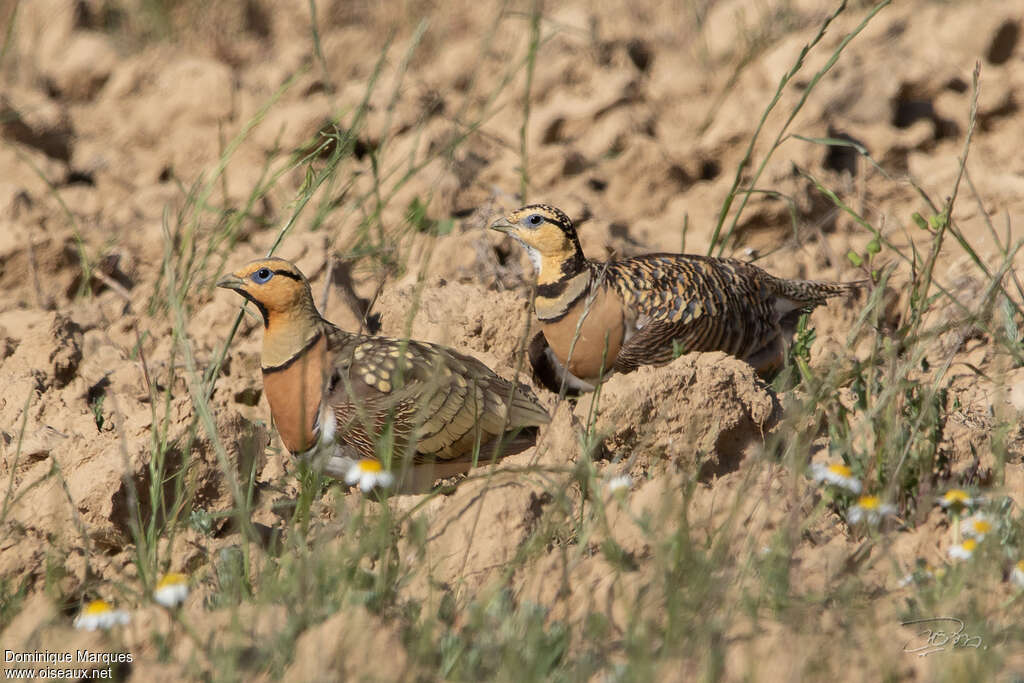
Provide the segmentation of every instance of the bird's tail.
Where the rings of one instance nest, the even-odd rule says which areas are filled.
[[[510,428],[544,425],[550,423],[551,419],[547,412],[540,404],[530,390],[522,385],[518,385],[515,390],[509,407],[508,424]]]
[[[809,280],[788,280],[779,278],[777,282],[778,287],[777,294],[798,304],[815,306],[822,304],[827,300],[834,297],[852,295],[872,282],[868,279],[849,282],[829,282]]]

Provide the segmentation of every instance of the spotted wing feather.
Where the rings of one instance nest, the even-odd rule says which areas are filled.
[[[377,442],[382,434],[391,433],[397,452],[415,444],[415,461],[443,460],[452,461],[472,455],[478,443],[485,444],[510,432],[533,428],[550,421],[548,416],[527,388],[513,385],[495,374],[480,361],[447,348],[420,342],[351,335],[334,328],[329,337],[329,348],[336,363],[327,400],[335,407],[339,439],[357,448],[363,457],[375,457]]]
[[[644,364],[664,363],[671,359],[676,348],[683,352],[720,350],[745,359],[774,342],[780,333],[780,322],[795,312],[809,310],[833,297],[853,291],[863,283],[829,283],[783,279],[772,276],[757,266],[734,259],[690,255],[652,254],[613,262],[609,268],[609,281],[618,291],[627,309],[637,311],[636,331],[622,348],[616,361],[616,370],[628,371]]]

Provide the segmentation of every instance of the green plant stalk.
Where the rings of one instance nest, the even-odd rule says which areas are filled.
[[[531,112],[532,96],[532,91],[537,55],[541,41],[541,34],[542,0],[533,0],[530,16],[530,36],[526,60],[526,80],[522,104],[522,122],[519,133],[520,150],[520,199],[525,204],[528,200],[529,178],[528,151],[528,129]]]
[[[762,115],[744,155],[738,167],[731,187],[724,202],[709,245],[708,256],[717,249],[717,255],[721,256],[738,223],[749,197],[746,193],[732,219],[729,229],[723,237],[721,232],[742,181],[742,175],[753,155],[754,146],[769,115],[781,98],[782,93],[792,79],[802,69],[805,57],[823,38],[828,27],[846,8],[847,1],[843,0],[838,7],[823,23],[817,35],[803,48],[794,65],[782,78],[773,98]],[[802,108],[820,80],[834,65],[846,47],[891,0],[884,0],[875,6],[855,29],[846,35],[823,67],[811,79],[798,102],[776,136],[775,140],[748,184],[752,187],[756,185],[768,162],[783,140],[789,126]]]

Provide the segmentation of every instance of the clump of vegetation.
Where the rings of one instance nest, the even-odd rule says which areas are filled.
[[[221,636],[193,621],[195,612],[169,606],[170,630],[149,634],[158,659],[173,662],[179,643],[193,643],[194,659],[176,664],[195,678],[237,679],[286,674],[302,637],[339,613],[392,635],[403,651],[401,672],[388,667],[393,651],[359,653],[359,662],[381,661],[381,677],[464,680],[645,680],[653,678],[772,678],[759,670],[758,633],[781,632],[781,642],[814,643],[795,672],[816,680],[857,670],[892,679],[903,674],[901,649],[878,651],[879,632],[896,633],[893,622],[957,614],[968,634],[991,648],[964,652],[949,677],[978,680],[995,675],[1024,637],[1015,619],[1001,620],[997,610],[1019,615],[1024,549],[1021,513],[1000,489],[1013,423],[992,419],[990,452],[955,472],[943,436],[959,408],[950,370],[960,343],[943,352],[940,340],[982,334],[1007,368],[1024,366],[1022,291],[1008,275],[1021,244],[995,237],[1003,262],[987,265],[952,216],[967,177],[965,168],[977,119],[978,71],[956,178],[945,201],[935,204],[920,187],[918,213],[908,209],[906,230],[927,236],[927,250],[896,243],[819,179],[801,171],[822,197],[863,231],[863,245],[845,256],[870,281],[842,350],[824,362],[815,359],[817,332],[802,318],[786,368],[773,384],[783,401],[784,417],[721,495],[713,514],[693,503],[706,483],[696,471],[658,471],[670,484],[645,508],[628,503],[639,482],[608,479],[596,422],[600,389],[578,434],[578,458],[559,467],[535,466],[513,474],[536,490],[520,537],[482,582],[461,572],[440,577],[428,509],[452,490],[443,487],[413,503],[357,496],[311,471],[299,470],[297,494],[272,531],[254,521],[255,471],[234,467],[211,400],[244,313],[225,325],[225,338],[209,357],[199,354],[187,323],[267,198],[293,173],[304,178],[268,251],[273,254],[299,230],[322,231],[333,221],[354,221],[360,227],[350,243],[330,245],[344,260],[385,278],[414,273],[421,288],[435,248],[411,249],[457,231],[455,219],[430,217],[431,196],[400,193],[433,162],[457,156],[464,142],[494,114],[495,101],[521,83],[521,194],[530,190],[528,129],[538,52],[558,29],[537,1],[525,16],[530,38],[490,91],[479,85],[479,65],[464,78],[478,103],[459,112],[447,141],[393,169],[380,166],[397,139],[364,140],[373,104],[405,96],[405,73],[430,27],[418,23],[404,55],[384,43],[357,107],[341,112],[301,149],[271,153],[244,206],[228,206],[224,189],[234,151],[296,81],[289,78],[224,149],[215,170],[182,190],[181,208],[164,213],[164,259],[144,313],[167,328],[172,340],[168,362],[151,366],[139,351],[153,420],[145,490],[127,480],[132,578],[106,587],[88,572],[83,583],[64,581],[54,568],[49,592],[69,615],[98,593],[117,593],[120,605],[151,606],[176,544],[230,536],[232,543],[188,568],[204,614],[232,614]],[[747,148],[712,234],[709,254],[734,247],[737,227],[771,157],[788,141],[827,146],[848,145],[868,164],[881,168],[856,142],[796,137],[788,128],[848,46],[889,2],[881,2],[836,45],[817,72],[807,69],[846,3],[826,17],[780,82]],[[891,550],[898,533],[925,524],[938,505],[950,537],[950,556],[939,566],[922,557],[900,586],[877,579],[898,569]],[[209,444],[235,505],[228,512],[205,509],[189,472],[199,441]],[[984,292],[969,306],[936,280],[935,263],[952,242],[966,253]],[[797,565],[814,562],[837,534],[856,540],[855,551],[819,561],[829,566],[812,586],[795,580]],[[799,82],[801,96],[760,158],[757,142],[783,96]],[[25,603],[27,585],[0,577],[0,626],[10,624]],[[786,484],[761,503],[786,506],[784,513],[755,522],[749,505],[778,467]],[[146,37],[173,35],[171,7],[147,2]],[[90,405],[97,429],[123,433],[110,399],[98,394]],[[183,437],[172,438],[174,399],[188,395],[195,415]],[[459,485],[480,485],[480,499],[499,487],[482,468]],[[0,529],[11,506],[18,504],[12,477],[0,513]],[[87,564],[103,555],[82,531]],[[269,635],[255,626],[257,613],[275,617]],[[388,224],[384,211],[397,204],[405,220]],[[907,296],[890,298],[898,272]],[[312,53],[323,56],[314,23]],[[357,158],[369,155],[370,182]],[[498,14],[489,40],[509,17]],[[94,259],[82,250],[82,269]]]

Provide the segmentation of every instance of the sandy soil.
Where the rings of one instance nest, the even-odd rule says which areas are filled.
[[[524,57],[530,29],[523,14],[488,3],[403,4],[400,13],[369,3],[319,3],[320,56],[313,53],[306,3],[184,3],[169,16],[170,37],[137,39],[135,5],[109,29],[117,2],[36,0],[0,3],[0,17],[18,12],[0,92],[0,481],[7,495],[0,531],[0,577],[26,595],[17,614],[5,614],[0,644],[14,649],[111,648],[102,634],[76,632],[69,622],[83,597],[135,598],[139,613],[121,637],[137,658],[129,673],[136,680],[172,680],[205,667],[194,643],[228,636],[227,624],[240,619],[253,638],[271,637],[281,608],[246,605],[243,614],[207,608],[212,558],[238,545],[238,528],[216,515],[208,534],[186,525],[163,551],[169,568],[201,577],[184,608],[199,640],[178,638],[169,664],[149,634],[172,627],[165,613],[139,595],[130,509],[152,512],[152,490],[188,487],[196,509],[214,513],[233,506],[215,445],[196,418],[188,365],[203,368],[220,353],[238,309],[237,298],[211,288],[219,272],[265,253],[292,212],[305,171],[289,169],[251,206],[269,157],[307,148],[331,117],[346,118],[361,101],[387,35],[395,35],[352,159],[314,200],[339,203],[320,223],[311,204],[276,252],[297,262],[327,299],[325,316],[350,330],[360,326],[359,300],[370,305],[373,329],[453,345],[512,378],[521,365],[532,270],[517,246],[484,228],[499,212],[518,206],[522,73],[489,105],[507,66]],[[562,3],[546,12],[528,128],[529,199],[554,203],[579,219],[583,248],[592,257],[708,248],[719,210],[767,102],[832,5],[814,0],[782,4],[734,0],[680,12],[667,3]],[[1024,237],[1024,121],[1019,112],[1024,73],[1019,17],[1005,1],[952,4],[915,0],[888,7],[856,38],[799,112],[790,130],[808,138],[847,135],[863,144],[880,167],[833,148],[789,138],[772,159],[757,186],[786,196],[753,194],[728,249],[782,276],[845,280],[864,276],[844,255],[864,250],[872,235],[820,194],[803,171],[837,192],[902,250],[927,249],[929,237],[910,218],[926,209],[908,176],[940,204],[953,188],[967,128],[972,69],[982,63],[977,125],[967,167],[976,195],[964,183],[953,216],[984,262],[997,271],[1003,257],[985,221],[1012,241]],[[590,397],[571,405],[537,386],[554,419],[536,448],[510,458],[423,506],[428,552],[401,561],[423,563],[431,577],[405,587],[432,605],[432,585],[455,585],[464,597],[500,581],[568,621],[600,602],[617,633],[632,619],[618,596],[653,580],[652,549],[638,525],[659,516],[661,502],[696,478],[687,514],[696,542],[724,524],[738,525],[748,547],[760,549],[818,504],[816,488],[801,474],[757,458],[790,401],[724,354],[696,354],[607,381],[596,416],[595,466],[602,478],[629,473],[635,486],[609,509],[606,531],[638,567],[623,576],[599,554],[567,566],[556,547],[510,577],[501,573],[553,505],[550,487],[566,487],[584,451],[579,435],[591,418]],[[907,656],[881,672],[870,650],[899,640],[900,580],[920,558],[936,566],[946,561],[949,527],[943,512],[927,505],[862,577],[878,632],[857,638],[858,649],[827,648],[857,626],[814,611],[802,627],[736,619],[721,637],[735,643],[724,664],[729,677],[790,678],[827,670],[932,677],[941,662]],[[992,493],[1020,497],[1024,479],[1022,428],[993,436],[993,424],[1015,423],[1024,407],[1024,375],[986,335],[952,327],[928,355],[932,366],[950,362],[951,388],[941,448],[952,464],[944,485],[989,483]],[[258,373],[260,323],[246,317],[232,343],[212,398],[216,431],[238,473],[254,468],[259,486],[253,518],[267,532],[286,524],[276,504],[296,497],[299,485],[271,427]],[[288,678],[314,681],[339,674],[405,677],[415,670],[394,622],[362,608],[311,626],[298,639]],[[828,513],[793,538],[792,583],[824,592],[848,567],[864,540]],[[815,311],[811,366],[819,369],[869,351],[871,339],[846,340],[861,301]],[[768,121],[764,141],[772,138],[829,55],[866,14],[860,3],[837,20]],[[425,164],[383,207],[379,222],[395,231],[379,244],[363,228],[374,206],[353,201],[371,188],[375,147],[380,169],[400,168],[410,157]],[[964,250],[949,240],[934,275],[968,307],[983,301],[986,285]],[[168,268],[192,260],[184,323],[192,358],[172,339],[176,312],[167,308]],[[211,177],[228,145],[272,99],[198,209],[185,198],[196,180]],[[442,237],[400,230],[413,198],[427,203],[427,221],[454,221]],[[154,482],[150,466],[155,437],[167,444],[168,469],[184,475]],[[907,300],[908,265],[894,260],[890,308]],[[225,209],[248,212],[229,239],[214,242]],[[443,150],[486,105],[492,113],[449,154]],[[1005,468],[986,479],[995,437],[1008,446]],[[326,502],[316,517],[326,539],[334,516]],[[799,652],[831,652],[829,664],[816,668]],[[342,642],[356,656],[316,656]],[[1002,651],[1011,669],[1024,667],[1021,652]],[[758,46],[757,58],[736,71],[749,45]],[[993,589],[1001,601],[1013,593],[997,576]],[[419,503],[401,496],[389,502],[399,512]],[[431,23],[416,44],[418,19],[429,14]],[[81,254],[94,266],[85,281]]]

